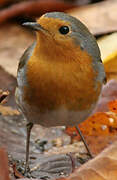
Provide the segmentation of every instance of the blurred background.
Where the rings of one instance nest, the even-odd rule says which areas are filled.
[[[107,77],[107,84],[104,86],[101,97],[95,110],[95,112],[102,112],[102,114],[95,115],[95,119],[93,116],[93,121],[98,122],[98,126],[94,125],[89,128],[89,123],[87,129],[90,129],[90,133],[82,128],[87,127],[81,124],[81,129],[84,133],[87,141],[90,146],[91,150],[94,154],[98,154],[107,144],[112,143],[113,140],[117,138],[117,130],[116,126],[117,122],[117,101],[108,108],[108,102],[117,100],[117,0],[0,0],[0,88],[0,92],[5,91],[9,91],[9,95],[5,100],[0,106],[0,146],[5,147],[10,154],[16,159],[20,159],[24,158],[25,154],[25,146],[24,146],[26,137],[25,128],[25,123],[21,114],[17,110],[14,95],[15,89],[17,84],[16,80],[17,72],[17,68],[19,60],[25,49],[35,40],[36,40],[35,33],[28,29],[22,26],[22,23],[29,21],[34,21],[43,14],[47,12],[56,11],[60,11],[68,13],[73,16],[79,19],[88,27],[91,32],[96,38],[98,44],[100,48],[102,60],[103,61]],[[32,155],[38,157],[38,153],[46,151],[46,152],[54,146],[55,149],[49,152],[50,154],[55,153],[63,153],[63,146],[65,147],[64,152],[68,154],[68,151],[77,152],[79,146],[81,151],[85,151],[85,149],[82,149],[78,142],[79,138],[74,132],[74,129],[67,129],[67,134],[63,132],[64,127],[54,128],[49,129],[51,130],[37,126],[35,126],[33,130],[31,144],[31,151]],[[111,132],[114,136],[107,135],[107,137],[103,136],[105,132],[99,129],[109,118],[116,120],[116,122],[113,126],[107,123],[107,127],[111,127]],[[89,134],[93,134],[93,138],[89,138]],[[115,115],[116,116],[112,115],[114,110]],[[109,112],[108,115],[103,112]],[[98,135],[98,139],[94,137]],[[105,119],[103,124],[102,119]],[[94,133],[93,129],[96,129]]]

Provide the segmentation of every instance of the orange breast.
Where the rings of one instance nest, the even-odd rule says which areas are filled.
[[[93,70],[92,65],[92,59],[86,52],[81,50],[79,46],[73,52],[72,50],[73,56],[71,55],[71,51],[69,51],[62,56],[62,51],[61,53],[59,49],[60,56],[56,53],[54,48],[54,54],[49,54],[48,56],[49,51],[43,52],[43,55],[37,56],[35,51],[33,55],[28,62],[27,67],[27,79],[28,85],[25,87],[24,100],[31,105],[38,107],[40,112],[44,112],[48,110],[53,110],[61,107],[61,106],[66,108],[69,110],[75,110],[73,111],[89,109],[91,105],[96,102],[100,93],[101,85],[99,82],[95,82],[95,80],[97,73]],[[49,59],[49,57],[53,57],[53,59]]]

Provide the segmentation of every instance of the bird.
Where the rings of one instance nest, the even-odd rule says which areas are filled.
[[[30,46],[26,49],[24,53],[20,59],[17,72],[17,85],[15,94],[18,107],[26,119],[27,121],[27,128],[26,151],[26,161],[25,170],[29,169],[29,149],[30,135],[32,128],[34,124],[38,124],[45,127],[60,126],[75,126],[81,137],[91,157],[91,154],[87,144],[78,126],[78,124],[84,121],[93,111],[100,96],[103,83],[107,82],[103,64],[101,58],[100,51],[95,38],[89,31],[87,27],[78,19],[66,13],[62,12],[50,12],[44,14],[34,22],[25,22],[23,25],[30,28],[36,32],[36,41]]]

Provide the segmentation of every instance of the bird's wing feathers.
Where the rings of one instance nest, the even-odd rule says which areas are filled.
[[[34,48],[36,44],[36,42],[33,43],[33,44],[26,49],[24,53],[20,59],[20,61],[18,67],[18,71],[24,67],[24,66],[27,62],[31,55]]]

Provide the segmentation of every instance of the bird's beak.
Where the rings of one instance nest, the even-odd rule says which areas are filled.
[[[35,22],[26,22],[22,24],[22,25],[27,27],[33,30],[38,31],[46,31],[41,25]]]

